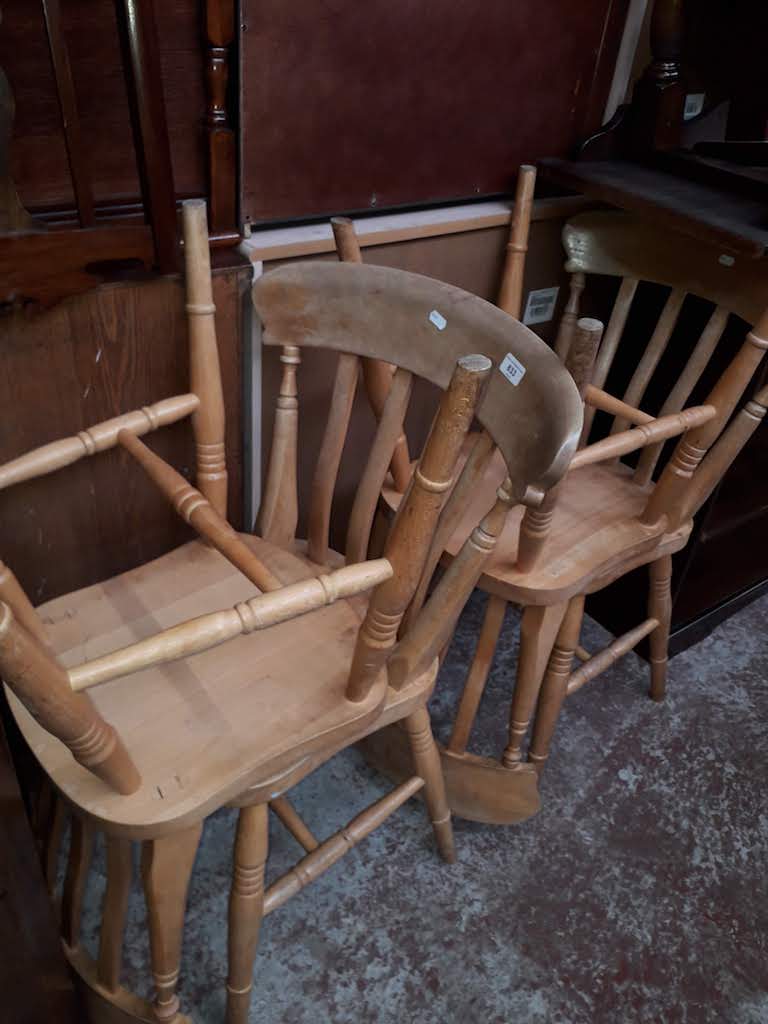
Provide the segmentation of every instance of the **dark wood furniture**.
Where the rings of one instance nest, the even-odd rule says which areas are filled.
[[[176,196],[210,194],[214,244],[231,246],[239,241],[234,89],[229,78],[235,41],[235,0],[207,0],[204,27],[200,24],[198,5],[191,0],[157,6],[153,0],[113,0],[95,5],[78,0],[5,0],[0,35],[0,96],[5,92],[0,120],[0,183],[6,173],[31,217],[15,227],[0,247],[0,302],[49,304],[103,280],[151,268],[166,274],[178,269]],[[0,208],[13,201],[0,186]]]
[[[738,270],[768,254],[768,168],[766,134],[768,107],[764,61],[751,59],[768,15],[762,7],[742,3],[685,5],[679,0],[656,0],[651,23],[651,62],[634,89],[631,103],[620,109],[614,119],[582,145],[577,160],[544,159],[539,166],[545,181],[634,213],[663,230],[672,228],[722,252],[721,259]],[[765,427],[761,427],[745,447],[713,496],[697,517],[691,544],[676,560],[670,649],[673,654],[706,635],[717,623],[768,587],[768,556],[762,537],[768,524],[768,497],[763,486],[768,462]],[[601,597],[591,599],[587,609],[613,632],[624,631],[632,617],[628,609],[640,605],[641,582],[630,577]],[[705,94],[704,111],[699,120],[684,121],[685,99],[690,90]],[[728,119],[715,122],[711,113],[726,100],[731,101]],[[716,122],[724,126],[717,137]],[[599,315],[600,303],[591,308]]]

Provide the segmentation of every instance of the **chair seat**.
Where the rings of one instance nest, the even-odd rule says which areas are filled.
[[[533,569],[524,573],[515,568],[520,527],[525,510],[521,505],[511,510],[495,549],[489,557],[478,585],[488,592],[520,605],[547,605],[564,601],[576,594],[593,592],[629,570],[684,547],[691,528],[690,520],[673,532],[664,534],[657,527],[649,528],[638,520],[653,486],[640,486],[632,480],[632,469],[621,463],[615,463],[587,465],[568,474],[559,486],[553,521],[545,547]],[[496,490],[504,478],[505,470],[500,454],[496,451],[466,510],[463,519],[446,547],[446,559],[454,558],[477,520],[492,506]],[[388,486],[382,493],[389,508],[396,508],[401,496]]]
[[[343,697],[360,618],[360,603],[342,601],[274,627],[238,638],[196,656],[146,670],[92,688],[89,692],[102,716],[118,730],[141,775],[142,787],[130,796],[118,795],[74,760],[64,745],[41,728],[10,692],[9,699],[18,724],[44,769],[67,799],[101,823],[136,838],[192,823],[254,786],[272,778],[274,793],[286,788],[322,760],[387,719],[388,712],[428,690],[434,680],[434,668],[398,693],[386,690],[383,678],[365,701],[353,705]],[[37,609],[48,629],[53,647],[65,667],[74,666],[198,615],[231,606],[254,595],[255,587],[218,552],[195,540],[135,570],[51,601]],[[318,573],[306,560],[245,534],[243,539],[285,584]]]

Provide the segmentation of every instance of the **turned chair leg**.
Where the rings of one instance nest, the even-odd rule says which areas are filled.
[[[649,636],[651,685],[649,694],[654,701],[661,701],[665,698],[668,655],[668,645],[671,617],[671,590],[672,560],[669,554],[649,564],[649,584],[648,617],[658,619],[659,625]]]
[[[524,609],[521,621],[518,665],[510,715],[508,743],[502,757],[503,767],[512,768],[522,761],[522,744],[535,708],[547,663],[567,606],[567,601],[547,607],[529,606]]]
[[[528,757],[541,776],[549,751],[551,741],[566,693],[574,656],[579,639],[584,609],[585,596],[577,596],[570,600],[552,651],[539,698]]]
[[[142,876],[148,915],[151,962],[151,967],[156,993],[152,1008],[156,1021],[166,1024],[176,1021],[179,1011],[179,1002],[176,991],[180,967],[182,935],[188,885],[202,830],[202,822],[190,828],[144,843],[142,851]]]
[[[424,780],[424,796],[439,852],[446,862],[451,863],[455,862],[455,851],[450,809],[447,800],[439,753],[432,734],[429,713],[424,705],[405,718],[405,727],[408,735],[417,774]]]
[[[447,748],[450,752],[460,754],[465,752],[487,680],[506,612],[507,603],[504,599],[490,594],[488,601],[480,635],[473,660],[461,698],[452,733]]]
[[[264,875],[268,849],[268,805],[264,803],[242,808],[239,815],[234,852],[233,877],[229,903],[227,1002],[226,1024],[247,1024],[250,1006],[254,963],[264,905]]]

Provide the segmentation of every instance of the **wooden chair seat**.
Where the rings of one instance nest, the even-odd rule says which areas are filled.
[[[382,686],[374,686],[368,699],[356,704],[343,699],[360,619],[361,604],[342,599],[328,607],[211,649],[199,655],[138,672],[128,680],[116,679],[90,691],[100,713],[119,731],[142,776],[142,786],[129,797],[113,792],[73,759],[66,747],[42,728],[9,691],[13,712],[31,748],[60,791],[83,812],[137,839],[161,826],[190,824],[264,780],[274,777],[274,794],[293,784],[317,764],[311,753],[321,744],[324,760],[335,752],[334,731],[341,749],[353,734],[364,735],[370,723],[382,724]],[[46,603],[38,609],[59,659],[69,667],[134,642],[191,617],[254,597],[255,587],[219,553],[197,539],[137,569]],[[241,538],[285,584],[317,575],[311,563],[248,534]],[[389,701],[400,708],[432,686],[435,673],[434,666],[401,692],[389,691]]]
[[[562,602],[577,593],[591,593],[626,572],[628,563],[633,569],[658,556],[658,550],[670,555],[684,547],[691,528],[690,520],[659,540],[660,528],[642,523],[640,519],[653,485],[639,485],[632,479],[632,469],[621,463],[587,465],[569,473],[560,486],[548,544],[533,569],[523,573],[516,565],[521,522],[526,509],[521,505],[511,509],[496,547],[487,560],[478,585],[488,592],[519,605],[547,605]],[[460,550],[473,526],[492,503],[505,474],[503,461],[497,452],[491,460],[458,527],[446,547],[443,562],[450,561]],[[389,485],[381,491],[388,510],[395,511],[403,496]]]

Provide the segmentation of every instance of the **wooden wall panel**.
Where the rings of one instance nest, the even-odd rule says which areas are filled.
[[[256,222],[449,199],[511,191],[519,163],[566,153],[599,125],[628,4],[627,0],[487,0],[479,5],[446,0],[366,0],[339,0],[322,6],[308,0],[243,0],[243,208],[246,219]]]
[[[5,461],[35,446],[74,433],[91,424],[189,388],[187,334],[181,283],[174,277],[139,284],[106,286],[62,303],[51,310],[29,318],[17,313],[0,318],[0,460]],[[125,570],[167,551],[187,537],[186,528],[124,452],[110,451],[85,459],[56,473],[0,492],[0,557],[16,572],[35,604]],[[227,410],[228,465],[230,474],[230,518],[239,525],[242,505],[242,426],[241,393],[242,295],[251,273],[231,269],[214,276],[214,295]],[[149,444],[188,476],[193,466],[191,429],[187,421],[151,434]]]
[[[3,16],[0,25],[0,64],[5,70],[15,97],[16,114],[12,152],[12,174],[23,202],[30,208],[74,206],[60,116],[40,0],[2,0]],[[69,49],[84,140],[96,201],[138,198],[139,189],[113,0],[66,0],[61,4],[66,43]],[[176,192],[180,195],[204,194],[206,187],[204,115],[206,110],[202,32],[202,5],[194,0],[163,0],[155,5]]]

